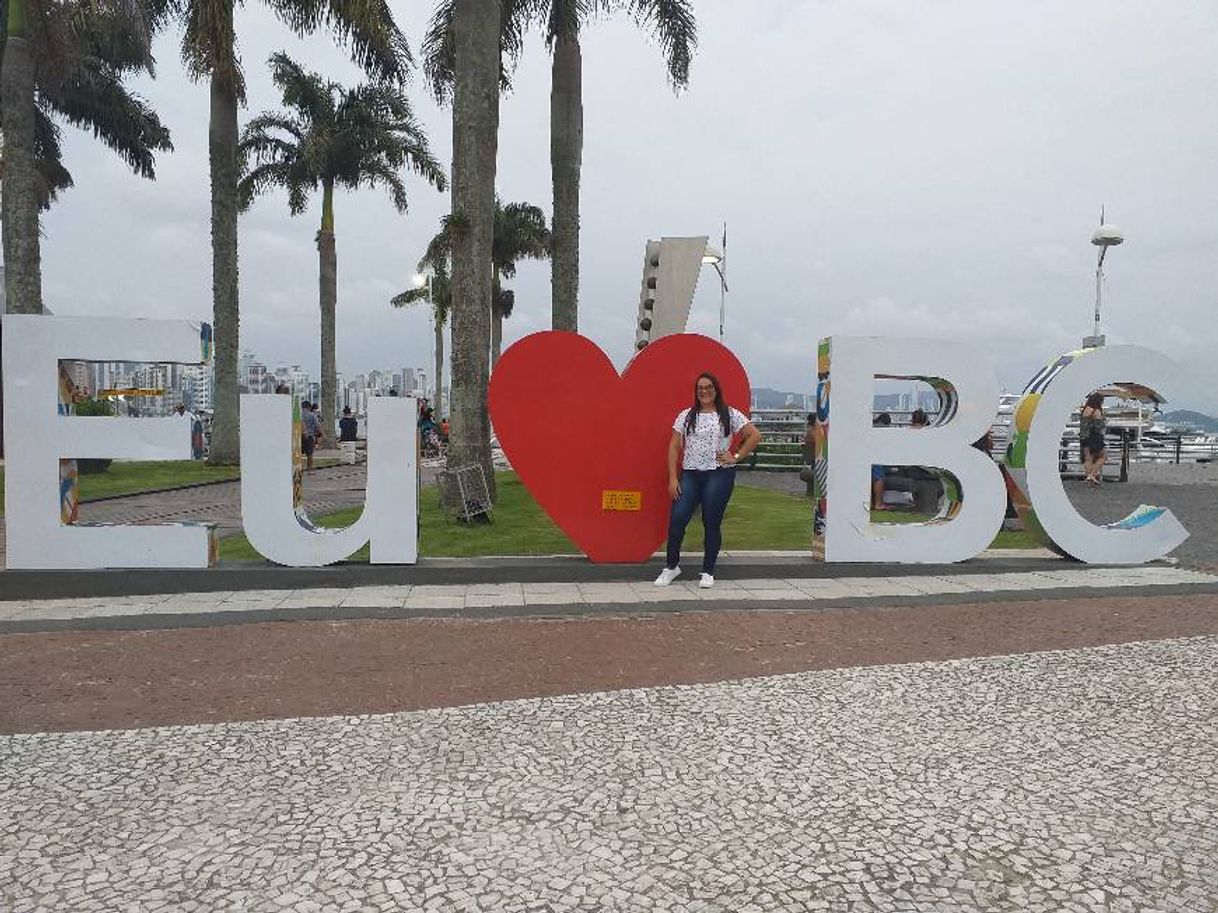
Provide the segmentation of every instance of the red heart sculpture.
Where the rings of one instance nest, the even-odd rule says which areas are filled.
[[[488,396],[491,416],[499,442],[522,482],[558,526],[595,562],[645,562],[665,539],[671,501],[667,489],[666,453],[675,416],[693,403],[696,376],[706,370],[719,378],[727,402],[748,415],[751,391],[746,372],[733,353],[717,341],[701,335],[683,334],[663,337],[641,351],[620,377],[608,357],[592,341],[571,332],[545,331],[521,339],[502,354],[491,376]],[[605,510],[603,492],[638,492],[641,496],[640,510]]]

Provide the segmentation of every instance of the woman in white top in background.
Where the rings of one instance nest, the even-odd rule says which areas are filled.
[[[715,565],[721,544],[721,523],[734,486],[736,464],[755,450],[762,436],[744,414],[724,402],[719,382],[712,374],[703,372],[696,380],[693,406],[682,411],[675,419],[667,457],[670,495],[673,501],[670,517],[665,568],[654,582],[658,586],[667,586],[680,575],[679,558],[685,531],[696,509],[701,506],[704,531],[704,555],[699,587],[713,587]],[[744,434],[737,452],[730,452],[731,437],[740,431]],[[682,450],[681,471],[678,476],[678,457]]]

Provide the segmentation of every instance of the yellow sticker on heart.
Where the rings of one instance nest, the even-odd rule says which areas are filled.
[[[642,511],[642,491],[634,491],[603,490],[602,495],[602,510],[609,511]]]

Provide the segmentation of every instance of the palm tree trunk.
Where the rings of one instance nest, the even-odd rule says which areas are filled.
[[[582,82],[582,58],[578,34],[570,35],[559,34],[554,45],[552,69],[551,110],[551,164],[553,195],[552,286],[552,329],[578,332],[579,245],[579,199],[583,133]]]
[[[501,301],[502,290],[499,278],[496,274],[492,280],[492,309],[490,365],[492,372],[501,354],[502,342],[503,316]]]
[[[26,37],[24,0],[9,0],[7,23],[8,34],[0,78],[0,104],[3,110],[3,165],[2,229],[5,275],[5,310],[12,313],[42,313],[40,258],[39,213],[34,147],[35,111],[35,76],[33,52]]]
[[[501,312],[496,308],[493,314],[491,330],[491,354],[490,365],[492,372],[498,361],[501,353],[502,343],[503,318]]]
[[[235,464],[239,462],[238,335],[239,331],[237,213],[237,98],[234,88],[213,74],[211,78],[211,105],[209,135],[209,155],[212,213],[213,301],[216,396],[211,445],[210,462],[217,464]],[[231,19],[232,7],[228,4],[227,14]]]
[[[492,499],[495,492],[487,401],[489,332],[491,301],[491,259],[493,232],[499,100],[500,56],[499,52],[500,0],[456,0],[453,22],[456,79],[453,106],[453,149],[452,212],[457,226],[452,242],[452,351],[451,424],[447,463],[450,469],[475,464],[483,466]]]
[[[323,187],[322,220],[318,237],[319,263],[319,288],[321,339],[321,414],[327,428],[327,436],[333,441],[336,418],[336,301],[337,295],[336,286],[337,270],[333,207],[333,183],[325,183]]]
[[[444,352],[444,325],[433,315],[435,338],[435,384],[434,407],[438,418],[443,418],[446,414],[443,408],[443,374]]]

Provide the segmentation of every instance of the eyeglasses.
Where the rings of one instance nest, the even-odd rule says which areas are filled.
[[[715,387],[707,385],[698,385],[695,390],[700,393],[703,392],[715,392]]]

